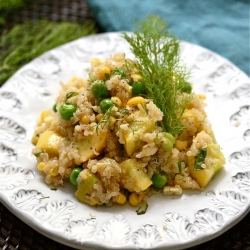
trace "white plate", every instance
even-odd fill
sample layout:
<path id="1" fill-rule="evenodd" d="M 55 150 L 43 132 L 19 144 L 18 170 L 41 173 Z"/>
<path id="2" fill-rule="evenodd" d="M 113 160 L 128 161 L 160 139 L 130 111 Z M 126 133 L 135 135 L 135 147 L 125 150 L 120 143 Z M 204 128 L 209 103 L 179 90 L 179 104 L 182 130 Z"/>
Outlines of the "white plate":
<path id="1" fill-rule="evenodd" d="M 192 72 L 195 92 L 206 94 L 208 103 L 207 112 L 218 141 L 227 160 L 226 166 L 203 192 L 195 191 L 185 191 L 182 197 L 166 197 L 161 194 L 148 199 L 149 207 L 145 215 L 137 215 L 134 208 L 128 205 L 108 207 L 92 207 L 78 202 L 74 195 L 74 188 L 69 184 L 55 191 L 45 184 L 43 174 L 36 169 L 36 162 L 31 153 L 32 145 L 30 141 L 37 118 L 41 110 L 52 107 L 59 88 L 59 81 L 67 82 L 72 76 L 86 77 L 90 66 L 89 59 L 94 57 L 105 58 L 117 52 L 125 52 L 127 56 L 132 57 L 128 44 L 122 37 L 120 33 L 107 33 L 82 38 L 50 51 L 41 56 L 25 66 L 6 82 L 0 90 L 0 201 L 17 216 L 31 227 L 48 237 L 63 244 L 80 249 L 100 249 L 104 248 L 125 249 L 147 248 L 164 249 L 179 249 L 193 246 L 214 238 L 227 230 L 243 218 L 250 211 L 250 88 L 249 77 L 227 60 L 212 52 L 199 46 L 183 42 L 181 44 L 182 57 Z"/>

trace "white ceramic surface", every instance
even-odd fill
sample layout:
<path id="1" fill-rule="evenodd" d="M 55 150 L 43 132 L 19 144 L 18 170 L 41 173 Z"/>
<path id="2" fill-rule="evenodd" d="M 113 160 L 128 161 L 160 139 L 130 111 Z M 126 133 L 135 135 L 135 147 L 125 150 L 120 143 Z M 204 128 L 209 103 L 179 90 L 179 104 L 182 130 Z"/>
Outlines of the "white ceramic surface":
<path id="1" fill-rule="evenodd" d="M 214 238 L 229 229 L 245 216 L 250 211 L 250 84 L 249 77 L 227 60 L 212 52 L 199 46 L 183 42 L 181 44 L 182 58 L 191 70 L 194 88 L 197 93 L 205 93 L 207 97 L 207 112 L 218 141 L 227 160 L 226 166 L 203 192 L 195 191 L 185 191 L 181 197 L 166 197 L 161 194 L 148 199 L 149 206 L 146 215 L 137 215 L 134 208 L 128 205 L 108 207 L 92 207 L 78 202 L 74 195 L 74 188 L 69 184 L 55 190 L 45 184 L 43 174 L 36 169 L 35 157 L 31 153 L 32 146 L 31 139 L 36 120 L 41 110 L 52 107 L 58 90 L 60 81 L 65 82 L 73 76 L 86 77 L 90 66 L 89 59 L 95 57 L 103 58 L 108 57 L 116 52 L 125 52 L 127 56 L 132 57 L 128 44 L 122 37 L 120 33 L 107 33 L 82 38 L 48 52 L 26 65 L 7 81 L 0 90 L 0 201 L 18 217 L 37 231 L 63 244 L 80 249 L 135 249 L 139 248 L 162 249 L 179 249 L 193 246 Z"/>

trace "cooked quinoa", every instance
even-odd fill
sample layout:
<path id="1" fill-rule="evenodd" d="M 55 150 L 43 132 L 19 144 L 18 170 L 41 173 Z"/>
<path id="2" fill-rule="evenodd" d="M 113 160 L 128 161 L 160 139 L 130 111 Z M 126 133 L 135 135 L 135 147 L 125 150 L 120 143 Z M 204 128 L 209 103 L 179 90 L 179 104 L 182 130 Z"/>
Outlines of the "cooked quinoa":
<path id="1" fill-rule="evenodd" d="M 178 98 L 183 98 L 190 94 L 190 100 L 181 118 L 182 132 L 174 136 L 163 130 L 159 123 L 163 118 L 163 113 L 156 105 L 153 100 L 147 99 L 145 95 L 137 95 L 133 94 L 132 84 L 142 80 L 140 75 L 132 60 L 125 57 L 125 54 L 117 54 L 104 60 L 96 59 L 91 59 L 91 71 L 88 79 L 73 77 L 68 83 L 60 83 L 61 89 L 56 99 L 53 109 L 44 110 L 41 114 L 37 123 L 32 140 L 35 146 L 32 152 L 36 157 L 38 169 L 45 173 L 45 183 L 56 186 L 64 186 L 72 177 L 72 173 L 76 168 L 81 170 L 76 176 L 76 196 L 80 201 L 93 205 L 111 205 L 115 203 L 124 204 L 127 198 L 132 206 L 138 206 L 142 203 L 145 203 L 150 195 L 161 192 L 166 195 L 181 195 L 183 189 L 194 189 L 203 190 L 214 176 L 225 164 L 225 160 L 218 144 L 216 144 L 210 124 L 206 120 L 205 104 L 206 96 L 194 93 L 181 93 Z M 107 98 L 93 88 L 97 84 L 102 85 L 106 92 Z M 70 114 L 62 108 L 64 104 L 72 106 L 74 111 Z M 164 184 L 155 183 L 158 174 L 163 176 Z M 103 107 L 102 102 L 105 98 L 109 100 Z"/>

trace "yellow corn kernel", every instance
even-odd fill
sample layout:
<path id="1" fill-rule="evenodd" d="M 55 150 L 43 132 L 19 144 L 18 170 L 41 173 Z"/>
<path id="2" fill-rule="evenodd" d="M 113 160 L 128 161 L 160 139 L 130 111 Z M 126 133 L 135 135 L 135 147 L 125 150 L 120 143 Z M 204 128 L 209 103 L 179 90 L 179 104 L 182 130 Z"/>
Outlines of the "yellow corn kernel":
<path id="1" fill-rule="evenodd" d="M 35 135 L 33 135 L 31 140 L 34 145 L 36 145 L 38 141 L 39 137 L 40 136 L 38 136 L 34 134 Z"/>
<path id="2" fill-rule="evenodd" d="M 197 94 L 198 97 L 203 100 L 206 100 L 206 96 L 203 94 Z"/>
<path id="3" fill-rule="evenodd" d="M 100 122 L 104 115 L 105 114 L 98 114 L 96 117 L 96 121 L 99 122 Z"/>
<path id="4" fill-rule="evenodd" d="M 116 202 L 119 204 L 125 204 L 127 199 L 125 195 L 124 194 L 120 192 L 117 198 Z"/>
<path id="5" fill-rule="evenodd" d="M 99 73 L 99 77 L 101 80 L 105 80 L 107 77 L 107 76 L 111 74 L 111 69 L 109 67 L 105 66 L 99 70 L 98 75 Z"/>
<path id="6" fill-rule="evenodd" d="M 80 122 L 83 124 L 88 124 L 90 122 L 90 118 L 85 115 L 80 119 Z"/>
<path id="7" fill-rule="evenodd" d="M 121 107 L 122 103 L 121 99 L 118 97 L 111 97 L 112 102 L 119 108 Z"/>
<path id="8" fill-rule="evenodd" d="M 132 86 L 129 86 L 128 92 L 132 97 Z"/>
<path id="9" fill-rule="evenodd" d="M 130 205 L 136 207 L 140 205 L 139 199 L 138 195 L 134 192 L 132 193 L 131 193 L 129 197 L 129 201 Z"/>
<path id="10" fill-rule="evenodd" d="M 132 74 L 131 77 L 134 82 L 142 80 L 142 76 L 139 74 Z"/>
<path id="11" fill-rule="evenodd" d="M 97 58 L 91 58 L 90 61 L 92 67 L 93 67 L 97 66 L 101 64 L 101 60 Z"/>
<path id="12" fill-rule="evenodd" d="M 187 148 L 188 143 L 185 139 L 185 141 L 180 140 L 176 140 L 175 147 L 180 151 L 186 150 Z"/>
<path id="13" fill-rule="evenodd" d="M 43 110 L 40 116 L 40 117 L 42 121 L 43 122 L 46 117 L 49 116 L 50 112 L 50 110 L 44 110 L 44 112 Z"/>
<path id="14" fill-rule="evenodd" d="M 182 189 L 180 185 L 176 185 L 174 186 L 165 186 L 163 190 L 163 194 L 166 196 L 170 196 L 173 195 L 178 196 L 182 194 Z"/>
<path id="15" fill-rule="evenodd" d="M 144 196 L 145 196 L 144 193 L 140 193 L 138 196 L 139 205 L 143 200 Z"/>
<path id="16" fill-rule="evenodd" d="M 51 170 L 50 168 L 49 175 L 54 176 L 56 176 L 58 173 L 59 168 L 60 167 L 57 166 L 53 167 Z"/>
<path id="17" fill-rule="evenodd" d="M 70 79 L 69 83 L 70 85 L 74 85 L 75 81 L 77 81 L 79 79 L 75 76 L 74 76 Z"/>
<path id="18" fill-rule="evenodd" d="M 134 97 L 128 100 L 127 104 L 128 106 L 132 106 L 140 104 L 144 106 L 145 106 L 146 102 L 144 98 L 140 96 L 135 96 L 137 97 Z"/>
<path id="19" fill-rule="evenodd" d="M 116 121 L 116 120 L 112 115 L 110 118 L 109 127 L 111 127 L 112 128 Z"/>
<path id="20" fill-rule="evenodd" d="M 41 171 L 43 171 L 44 167 L 45 167 L 45 163 L 44 162 L 40 162 L 37 166 L 37 168 Z"/>

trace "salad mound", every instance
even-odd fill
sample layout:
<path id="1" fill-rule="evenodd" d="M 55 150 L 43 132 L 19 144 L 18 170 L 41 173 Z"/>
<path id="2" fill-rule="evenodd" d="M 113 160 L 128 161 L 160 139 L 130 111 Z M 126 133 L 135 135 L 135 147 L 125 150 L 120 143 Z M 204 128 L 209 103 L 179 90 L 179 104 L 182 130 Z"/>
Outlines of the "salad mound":
<path id="1" fill-rule="evenodd" d="M 75 196 L 82 202 L 92 205 L 111 205 L 115 203 L 122 204 L 128 202 L 133 206 L 140 206 L 139 214 L 144 213 L 147 207 L 147 199 L 151 194 L 162 193 L 166 195 L 181 195 L 184 189 L 194 189 L 203 190 L 215 175 L 225 164 L 225 159 L 215 139 L 205 111 L 205 103 L 206 97 L 202 94 L 197 94 L 192 91 L 192 86 L 187 79 L 188 74 L 184 71 L 182 67 L 178 68 L 179 58 L 179 52 L 176 40 L 166 39 L 167 46 L 162 44 L 162 39 L 158 37 L 159 30 L 147 37 L 147 30 L 144 23 L 142 29 L 144 37 L 139 33 L 135 33 L 132 37 L 125 34 L 125 38 L 131 44 L 135 59 L 126 58 L 125 53 L 118 53 L 103 60 L 95 58 L 91 59 L 91 70 L 88 79 L 74 77 L 65 84 L 61 82 L 61 89 L 53 107 L 42 112 L 37 123 L 32 140 L 35 146 L 32 152 L 37 160 L 37 168 L 45 173 L 45 183 L 57 186 L 63 186 L 68 179 L 76 188 Z M 152 17 L 158 24 L 162 20 Z M 140 50 L 148 51 L 147 55 Z M 155 29 L 160 26 L 156 23 Z"/>

